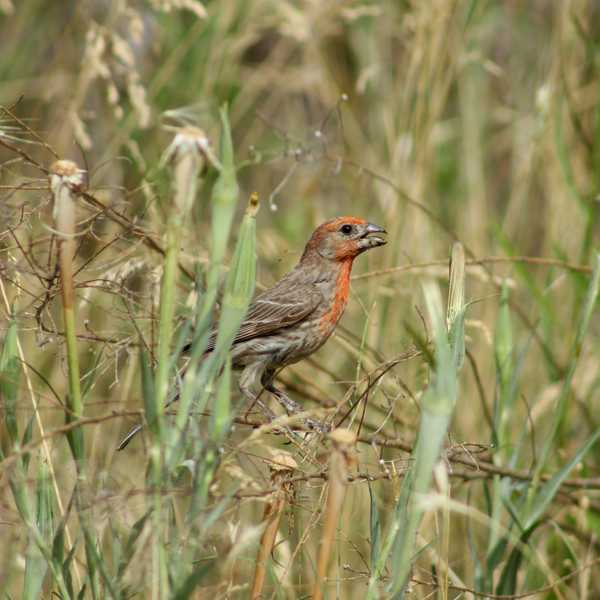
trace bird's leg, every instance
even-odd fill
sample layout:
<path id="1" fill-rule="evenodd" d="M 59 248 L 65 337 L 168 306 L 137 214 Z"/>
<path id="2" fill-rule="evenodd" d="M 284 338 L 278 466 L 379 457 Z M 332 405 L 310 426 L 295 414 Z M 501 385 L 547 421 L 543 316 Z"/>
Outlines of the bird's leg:
<path id="1" fill-rule="evenodd" d="M 239 382 L 240 389 L 243 395 L 251 401 L 250 409 L 256 403 L 270 421 L 275 421 L 277 417 L 260 398 L 262 391 L 266 389 L 262 383 L 264 378 L 265 368 L 265 364 L 261 361 L 246 366 L 242 372 Z M 282 426 L 279 430 L 283 433 L 291 440 L 298 437 L 291 429 L 286 426 Z M 258 393 L 255 391 L 257 379 L 261 382 L 261 388 Z"/>
<path id="2" fill-rule="evenodd" d="M 273 382 L 275 373 L 273 370 L 266 370 L 261 378 L 261 382 L 265 390 L 273 394 L 289 415 L 292 415 L 304 412 L 304 408 L 282 391 L 275 387 Z M 317 420 L 307 418 L 303 420 L 308 428 L 322 433 L 328 431 L 327 425 Z"/>
<path id="3" fill-rule="evenodd" d="M 276 415 L 272 412 L 260 398 L 260 393 L 255 391 L 257 380 L 262 379 L 261 375 L 266 367 L 263 362 L 259 361 L 246 366 L 241 373 L 239 381 L 239 387 L 244 397 L 246 397 L 251 403 L 248 410 L 250 410 L 254 404 L 257 404 L 263 413 L 271 420 L 275 419 Z"/>

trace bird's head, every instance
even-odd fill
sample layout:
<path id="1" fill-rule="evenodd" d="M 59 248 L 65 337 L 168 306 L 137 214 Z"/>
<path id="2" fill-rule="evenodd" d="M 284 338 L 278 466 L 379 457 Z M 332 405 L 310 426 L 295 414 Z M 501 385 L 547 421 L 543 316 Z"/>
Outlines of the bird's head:
<path id="1" fill-rule="evenodd" d="M 375 234 L 386 233 L 385 229 L 362 219 L 348 216 L 335 218 L 320 225 L 313 233 L 305 249 L 305 256 L 315 252 L 321 257 L 329 260 L 340 261 L 352 260 L 364 251 L 386 244 L 386 240 Z"/>

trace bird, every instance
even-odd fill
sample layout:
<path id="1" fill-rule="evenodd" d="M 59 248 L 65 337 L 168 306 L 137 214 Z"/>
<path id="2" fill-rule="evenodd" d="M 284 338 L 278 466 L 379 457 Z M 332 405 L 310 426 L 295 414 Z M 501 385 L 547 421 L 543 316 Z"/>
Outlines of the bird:
<path id="1" fill-rule="evenodd" d="M 274 385 L 274 378 L 278 371 L 311 355 L 325 344 L 334 331 L 348 303 L 351 273 L 354 260 L 364 252 L 386 244 L 386 239 L 377 234 L 387 233 L 383 227 L 352 216 L 342 216 L 324 222 L 314 230 L 297 265 L 274 285 L 254 298 L 234 339 L 230 350 L 232 367 L 240 371 L 239 388 L 243 395 L 253 403 L 257 402 L 266 413 L 270 412 L 258 397 L 263 390 L 272 394 L 289 413 L 300 412 L 303 408 Z M 127 434 L 117 449 L 122 450 L 142 427 L 138 425 Z M 217 329 L 211 332 L 205 356 L 215 349 Z M 309 426 L 318 427 L 315 422 L 309 420 Z"/>

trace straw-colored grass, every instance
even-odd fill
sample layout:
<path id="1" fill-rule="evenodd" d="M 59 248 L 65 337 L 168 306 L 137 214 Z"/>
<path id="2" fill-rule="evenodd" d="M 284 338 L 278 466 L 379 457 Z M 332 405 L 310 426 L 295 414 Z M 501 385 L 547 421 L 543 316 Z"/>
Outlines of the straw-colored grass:
<path id="1" fill-rule="evenodd" d="M 599 9 L 594 2 L 362 1 L 342 3 L 281 0 L 55 2 L 0 0 L 0 536 L 0 591 L 10 598 L 400 598 L 546 598 L 591 600 L 600 596 L 600 421 L 598 336 L 600 147 Z M 304 426 L 304 416 L 279 416 L 273 423 L 240 396 L 227 352 L 254 291 L 272 284 L 293 266 L 316 224 L 346 213 L 386 226 L 389 244 L 356 260 L 350 303 L 335 336 L 316 355 L 279 373 L 279 383 L 314 417 L 350 431 L 357 441 L 352 454 L 322 434 L 291 434 Z M 210 327 L 220 323 L 216 351 L 203 360 Z M 116 450 L 126 431 L 140 422 L 144 428 L 122 452 Z"/>

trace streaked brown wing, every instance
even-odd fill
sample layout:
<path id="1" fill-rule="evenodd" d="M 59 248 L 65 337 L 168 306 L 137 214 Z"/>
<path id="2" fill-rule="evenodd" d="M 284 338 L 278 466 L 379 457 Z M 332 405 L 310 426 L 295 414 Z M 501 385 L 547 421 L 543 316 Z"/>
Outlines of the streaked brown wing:
<path id="1" fill-rule="evenodd" d="M 283 281 L 256 297 L 249 308 L 248 313 L 241 326 L 234 340 L 234 344 L 252 339 L 256 337 L 269 335 L 298 323 L 312 313 L 323 300 L 323 296 L 317 289 L 302 285 L 294 285 L 289 281 Z M 207 351 L 213 350 L 216 337 L 216 331 L 210 339 Z"/>

